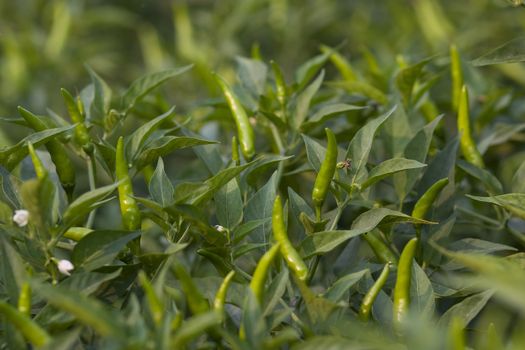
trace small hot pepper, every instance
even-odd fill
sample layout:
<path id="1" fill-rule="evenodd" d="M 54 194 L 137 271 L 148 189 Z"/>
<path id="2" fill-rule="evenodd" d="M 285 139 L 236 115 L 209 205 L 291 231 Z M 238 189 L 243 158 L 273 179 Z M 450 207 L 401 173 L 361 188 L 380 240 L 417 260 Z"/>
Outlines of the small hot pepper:
<path id="1" fill-rule="evenodd" d="M 322 205 L 326 197 L 330 187 L 331 182 L 335 172 L 337 164 L 337 144 L 335 136 L 331 130 L 327 128 L 325 128 L 326 135 L 328 140 L 326 154 L 322 163 L 313 188 L 312 195 L 312 199 L 316 209 L 316 214 L 318 221 L 320 218 Z"/>
<path id="2" fill-rule="evenodd" d="M 258 301 L 262 303 L 263 299 L 263 295 L 265 287 L 265 283 L 267 278 L 268 272 L 279 251 L 280 247 L 280 244 L 276 244 L 262 256 L 257 265 L 250 283 L 250 288 Z"/>
<path id="3" fill-rule="evenodd" d="M 484 163 L 481 155 L 476 146 L 471 134 L 470 125 L 468 94 L 466 86 L 464 85 L 461 90 L 458 108 L 458 118 L 457 116 L 458 131 L 461 135 L 460 146 L 463 156 L 468 162 L 480 168 L 484 168 Z"/>
<path id="4" fill-rule="evenodd" d="M 125 156 L 123 139 L 121 136 L 118 140 L 116 151 L 116 159 L 115 163 L 116 171 L 116 177 L 117 181 L 122 181 L 118 187 L 118 192 L 123 225 L 126 230 L 136 230 L 141 228 L 141 215 L 140 210 L 136 201 L 133 197 L 133 192 L 132 183 L 129 175 L 127 162 Z"/>
<path id="5" fill-rule="evenodd" d="M 274 238 L 280 244 L 280 251 L 288 266 L 300 280 L 305 281 L 308 275 L 308 269 L 305 263 L 302 259 L 297 251 L 293 246 L 288 237 L 287 230 L 284 220 L 283 214 L 283 210 L 280 196 L 277 196 L 274 203 L 272 215 L 272 225 Z"/>
<path id="6" fill-rule="evenodd" d="M 254 140 L 254 131 L 244 108 L 235 94 L 223 78 L 216 74 L 214 74 L 217 82 L 218 82 L 229 106 L 236 124 L 241 150 L 246 160 L 250 160 L 255 155 Z"/>
<path id="7" fill-rule="evenodd" d="M 52 160 L 55 165 L 58 176 L 62 186 L 70 199 L 72 198 L 75 185 L 75 175 L 74 166 L 68 156 L 62 143 L 57 140 L 51 140 L 46 143 L 46 147 L 48 150 Z M 42 120 L 40 120 L 37 116 L 25 109 L 19 106 L 18 109 L 19 113 L 25 120 L 32 129 L 39 132 L 47 129 L 47 127 Z"/>
<path id="8" fill-rule="evenodd" d="M 370 313 L 375 300 L 386 282 L 390 271 L 390 265 L 388 262 L 383 269 L 380 275 L 376 281 L 367 293 L 363 299 L 360 309 L 359 314 L 360 318 L 364 321 L 368 321 L 370 317 Z"/>
<path id="9" fill-rule="evenodd" d="M 407 314 L 410 302 L 410 291 L 412 271 L 412 265 L 418 242 L 418 238 L 413 238 L 407 243 L 402 252 L 400 258 L 397 269 L 397 276 L 393 294 L 393 320 L 397 327 L 401 323 L 402 323 Z"/>

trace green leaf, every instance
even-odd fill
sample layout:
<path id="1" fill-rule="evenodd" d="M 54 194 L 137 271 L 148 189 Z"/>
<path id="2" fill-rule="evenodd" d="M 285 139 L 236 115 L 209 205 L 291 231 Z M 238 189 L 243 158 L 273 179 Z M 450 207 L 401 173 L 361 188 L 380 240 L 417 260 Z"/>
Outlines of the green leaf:
<path id="1" fill-rule="evenodd" d="M 375 167 L 369 172 L 368 177 L 361 185 L 361 190 L 363 190 L 377 182 L 391 175 L 405 170 L 422 168 L 427 165 L 414 160 L 402 158 L 394 158 L 385 161 L 381 163 Z"/>
<path id="2" fill-rule="evenodd" d="M 57 308 L 72 314 L 76 317 L 79 322 L 92 328 L 102 336 L 109 337 L 126 343 L 127 339 L 125 329 L 125 323 L 121 315 L 110 309 L 99 301 L 81 294 L 76 293 L 69 289 L 57 286 L 52 286 L 34 281 L 33 280 L 32 285 L 34 290 L 50 304 Z"/>
<path id="3" fill-rule="evenodd" d="M 264 93 L 265 86 L 268 69 L 266 65 L 259 60 L 256 60 L 237 56 L 235 59 L 237 63 L 237 73 L 242 84 L 247 90 L 251 93 L 252 97 L 258 97 Z"/>
<path id="4" fill-rule="evenodd" d="M 400 70 L 396 77 L 396 83 L 397 87 L 400 92 L 404 102 L 405 106 L 411 105 L 411 99 L 415 83 L 421 74 L 421 72 L 425 65 L 430 62 L 432 58 L 427 58 L 417 63 L 407 67 Z"/>
<path id="5" fill-rule="evenodd" d="M 149 184 L 149 191 L 153 199 L 154 200 L 159 203 L 162 207 L 166 207 L 174 203 L 174 189 L 172 184 L 164 170 L 164 164 L 163 160 L 159 156 L 157 165 Z"/>
<path id="6" fill-rule="evenodd" d="M 293 158 L 293 156 L 284 156 L 271 154 L 269 155 L 264 155 L 256 160 L 253 165 L 246 171 L 244 175 L 248 184 L 255 186 L 260 178 L 264 176 L 261 175 L 266 172 L 273 167 L 286 160 Z"/>
<path id="7" fill-rule="evenodd" d="M 488 191 L 494 194 L 501 194 L 503 191 L 503 186 L 495 176 L 487 170 L 478 167 L 468 162 L 462 160 L 458 160 L 457 165 L 468 174 L 472 176 L 481 181 Z"/>
<path id="8" fill-rule="evenodd" d="M 382 105 L 387 105 L 389 101 L 388 97 L 381 90 L 370 84 L 364 81 L 338 81 L 334 82 L 328 82 L 327 85 L 331 87 L 338 88 L 342 89 L 349 94 L 355 94 L 364 96 L 369 98 L 373 100 Z"/>
<path id="9" fill-rule="evenodd" d="M 482 66 L 506 63 L 512 63 L 521 62 L 525 61 L 525 38 L 521 37 L 509 41 L 502 45 L 493 49 L 472 61 L 471 64 L 475 66 Z"/>
<path id="10" fill-rule="evenodd" d="M 300 249 L 300 254 L 304 257 L 309 257 L 313 255 L 326 253 L 332 250 L 349 239 L 370 231 L 376 227 L 381 223 L 391 223 L 408 222 L 418 224 L 432 224 L 432 222 L 414 218 L 403 213 L 385 208 L 374 208 L 360 215 L 354 222 L 350 230 L 344 230 L 326 231 L 318 232 L 313 235 L 309 236 L 301 242 Z"/>
<path id="11" fill-rule="evenodd" d="M 435 245 L 442 253 L 467 267 L 476 273 L 471 276 L 463 276 L 463 279 L 476 284 L 476 287 L 482 290 L 492 290 L 496 292 L 495 296 L 501 301 L 507 304 L 522 315 L 525 315 L 525 300 L 522 298 L 525 293 L 525 272 L 518 259 L 507 259 L 488 255 L 451 252 L 439 247 Z"/>
<path id="12" fill-rule="evenodd" d="M 324 65 L 330 56 L 330 53 L 323 53 L 312 58 L 301 65 L 297 70 L 295 74 L 295 80 L 297 84 L 296 90 L 299 91 L 308 84 L 308 83 L 319 71 Z"/>
<path id="13" fill-rule="evenodd" d="M 139 154 L 141 148 L 151 134 L 165 121 L 172 117 L 175 107 L 173 106 L 166 112 L 142 125 L 136 130 L 132 133 L 126 143 L 126 150 L 127 158 L 130 159 L 135 160 Z"/>
<path id="14" fill-rule="evenodd" d="M 321 349 L 326 350 L 337 350 L 344 349 L 353 350 L 366 349 L 357 344 L 353 341 L 347 338 L 341 336 L 327 335 L 319 335 L 307 339 L 306 341 L 298 343 L 291 348 L 294 350 L 317 350 Z"/>
<path id="15" fill-rule="evenodd" d="M 319 75 L 308 87 L 297 96 L 295 108 L 295 113 L 293 113 L 293 124 L 296 129 L 299 128 L 306 118 L 312 99 L 319 89 L 323 81 L 324 77 L 324 70 Z"/>
<path id="16" fill-rule="evenodd" d="M 164 136 L 145 145 L 136 157 L 136 162 L 135 167 L 137 171 L 154 162 L 160 157 L 168 156 L 174 150 L 203 145 L 214 144 L 218 142 L 214 141 L 197 138 L 182 136 L 183 137 L 173 136 Z M 198 152 L 196 148 L 194 150 Z"/>
<path id="17" fill-rule="evenodd" d="M 271 221 L 271 217 L 265 217 L 267 218 L 253 220 L 245 222 L 245 223 L 238 226 L 233 230 L 234 243 L 238 243 L 247 235 L 259 227 L 265 225 L 269 225 Z"/>
<path id="18" fill-rule="evenodd" d="M 378 129 L 392 114 L 396 108 L 395 106 L 382 116 L 370 121 L 355 134 L 348 148 L 347 152 L 346 159 L 351 159 L 352 163 L 350 174 L 352 180 L 352 184 L 361 182 L 367 174 L 365 168 L 373 142 L 374 136 Z"/>
<path id="19" fill-rule="evenodd" d="M 271 227 L 271 222 L 270 220 L 272 215 L 273 205 L 276 196 L 277 186 L 277 172 L 274 173 L 265 185 L 250 198 L 247 203 L 244 212 L 244 218 L 246 222 L 257 220 L 264 220 L 264 223 L 256 228 L 251 234 L 254 238 L 255 241 L 262 242 L 267 242 L 266 236 Z"/>
<path id="20" fill-rule="evenodd" d="M 146 75 L 134 81 L 121 97 L 121 105 L 125 110 L 126 112 L 133 108 L 138 101 L 151 91 L 166 81 L 191 69 L 194 65 L 189 65 L 178 68 L 167 70 Z"/>
<path id="21" fill-rule="evenodd" d="M 229 181 L 226 185 L 220 188 L 217 192 L 214 197 L 216 208 L 216 213 L 219 224 L 227 228 L 232 229 L 242 220 L 243 210 L 243 203 L 240 189 L 237 180 L 234 179 Z"/>
<path id="22" fill-rule="evenodd" d="M 406 145 L 404 149 L 404 158 L 411 159 L 424 163 L 426 161 L 427 155 L 435 129 L 440 122 L 443 116 L 439 116 L 419 130 L 415 135 Z M 416 182 L 423 169 L 419 168 L 406 171 L 407 172 L 394 175 L 394 183 L 397 194 L 401 202 L 411 190 Z"/>
<path id="23" fill-rule="evenodd" d="M 443 314 L 439 320 L 438 324 L 445 327 L 449 325 L 452 319 L 459 318 L 466 327 L 479 313 L 483 309 L 494 293 L 491 289 L 480 293 L 474 294 L 464 299 L 460 302 L 456 304 L 451 307 Z"/>
<path id="24" fill-rule="evenodd" d="M 110 88 L 104 80 L 94 71 L 88 66 L 86 66 L 86 70 L 87 69 L 92 81 L 93 90 L 92 99 L 89 103 L 89 109 L 87 115 L 87 121 L 97 121 L 101 122 L 105 119 L 108 113 L 110 107 L 112 92 Z"/>
<path id="25" fill-rule="evenodd" d="M 35 149 L 51 140 L 55 139 L 59 136 L 74 130 L 75 126 L 68 126 L 59 128 L 49 129 L 39 132 L 33 133 L 23 139 L 13 146 L 5 147 L 0 148 L 0 165 L 6 167 L 6 169 L 11 170 L 28 155 L 27 143 L 32 143 Z"/>
<path id="26" fill-rule="evenodd" d="M 467 197 L 480 202 L 488 203 L 500 206 L 504 208 L 513 214 L 521 218 L 521 219 L 525 219 L 525 193 L 510 193 L 506 194 L 500 195 L 495 196 L 485 197 L 470 195 L 466 195 Z"/>
<path id="27" fill-rule="evenodd" d="M 177 203 L 183 203 L 183 202 L 194 205 L 198 205 L 208 200 L 222 187 L 248 167 L 252 165 L 253 162 L 238 166 L 231 167 L 220 171 L 217 174 L 203 182 L 195 183 L 183 183 L 178 185 L 175 189 L 175 197 Z"/>
<path id="28" fill-rule="evenodd" d="M 13 245 L 4 235 L 0 235 L 0 255 L 2 259 L 2 264 L 0 264 L 0 275 L 3 286 L 2 287 L 2 291 L 10 300 L 14 301 L 18 300 L 19 291 L 23 283 L 28 277 L 26 269 L 24 265 L 24 261 Z"/>
<path id="29" fill-rule="evenodd" d="M 110 195 L 117 188 L 120 183 L 114 183 L 85 193 L 80 196 L 74 201 L 70 204 L 66 210 L 63 215 L 63 225 L 66 229 L 73 225 L 81 218 L 86 215 L 94 209 L 102 204 L 100 201 L 104 199 Z"/>
<path id="30" fill-rule="evenodd" d="M 99 231 L 93 231 L 80 240 L 75 246 L 72 253 L 72 261 L 76 268 L 91 271 L 108 264 L 112 262 L 126 245 L 130 241 L 140 236 L 141 232 L 137 231 L 132 232 L 128 231 L 116 231 L 103 230 Z"/>
<path id="31" fill-rule="evenodd" d="M 366 107 L 347 104 L 341 103 L 335 103 L 323 106 L 304 122 L 301 126 L 301 130 L 306 131 L 312 128 L 322 124 L 330 119 L 335 117 L 341 114 L 349 111 L 365 109 Z"/>
<path id="32" fill-rule="evenodd" d="M 323 297 L 318 296 L 302 281 L 297 278 L 293 279 L 296 283 L 305 303 L 307 312 L 310 320 L 312 324 L 315 324 L 327 320 L 330 315 L 337 307 L 337 305 L 331 301 Z"/>
<path id="33" fill-rule="evenodd" d="M 326 292 L 324 295 L 324 298 L 335 303 L 339 302 L 344 296 L 347 291 L 358 282 L 363 278 L 368 271 L 368 268 L 360 271 L 348 274 L 340 278 L 335 282 L 332 285 Z"/>
<path id="34" fill-rule="evenodd" d="M 421 317 L 430 320 L 434 315 L 435 303 L 434 292 L 431 283 L 424 270 L 417 264 L 413 262 L 410 289 L 410 308 Z"/>
<path id="35" fill-rule="evenodd" d="M 512 179 L 512 189 L 511 187 L 512 192 L 519 193 L 525 193 L 525 162 L 523 162 L 516 171 Z"/>
<path id="36" fill-rule="evenodd" d="M 177 330 L 171 339 L 171 349 L 180 349 L 184 348 L 190 341 L 197 337 L 201 335 L 209 329 L 220 324 L 222 320 L 222 316 L 218 313 L 213 311 L 198 315 L 197 315 L 185 321 Z"/>

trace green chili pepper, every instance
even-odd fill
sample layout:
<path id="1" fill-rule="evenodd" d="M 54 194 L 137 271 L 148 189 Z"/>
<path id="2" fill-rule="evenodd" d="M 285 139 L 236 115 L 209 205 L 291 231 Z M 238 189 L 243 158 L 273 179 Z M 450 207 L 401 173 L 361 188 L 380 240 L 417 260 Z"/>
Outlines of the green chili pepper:
<path id="1" fill-rule="evenodd" d="M 458 350 L 466 350 L 465 338 L 464 323 L 460 317 L 456 316 L 452 318 L 449 324 L 449 349 Z"/>
<path id="2" fill-rule="evenodd" d="M 398 325 L 403 322 L 408 310 L 410 302 L 410 291 L 412 271 L 412 264 L 418 243 L 418 239 L 413 237 L 406 245 L 402 251 L 397 269 L 397 276 L 393 294 L 393 315 L 394 323 Z"/>
<path id="3" fill-rule="evenodd" d="M 29 153 L 31 157 L 37 178 L 41 180 L 46 177 L 48 173 L 46 168 L 43 165 L 34 148 L 32 144 L 29 141 L 28 146 Z"/>
<path id="4" fill-rule="evenodd" d="M 373 285 L 367 293 L 364 298 L 361 305 L 359 313 L 360 318 L 364 321 L 368 321 L 370 317 L 370 314 L 373 304 L 379 293 L 385 284 L 389 274 L 390 270 L 390 265 L 388 262 L 384 267 L 380 275 Z"/>
<path id="5" fill-rule="evenodd" d="M 460 96 L 458 108 L 458 116 L 457 120 L 458 126 L 458 131 L 461 135 L 460 146 L 464 158 L 470 163 L 481 168 L 484 168 L 484 163 L 482 157 L 477 148 L 471 134 L 470 125 L 468 94 L 467 87 L 463 85 Z"/>
<path id="6" fill-rule="evenodd" d="M 398 259 L 394 252 L 388 246 L 380 237 L 379 232 L 373 230 L 373 231 L 366 233 L 361 236 L 369 245 L 378 259 L 384 263 L 391 263 L 397 266 Z"/>
<path id="7" fill-rule="evenodd" d="M 51 341 L 51 338 L 47 332 L 36 323 L 32 320 L 26 315 L 4 301 L 0 301 L 0 313 L 6 317 L 7 321 L 12 323 L 22 334 L 28 341 L 36 347 L 44 346 Z"/>
<path id="8" fill-rule="evenodd" d="M 315 205 L 317 219 L 320 220 L 321 208 L 326 197 L 333 177 L 336 169 L 337 161 L 337 144 L 335 136 L 331 130 L 327 128 L 325 128 L 326 135 L 328 140 L 326 154 L 322 163 L 313 188 L 312 195 L 312 199 Z"/>
<path id="9" fill-rule="evenodd" d="M 88 234 L 92 232 L 93 230 L 88 228 L 82 227 L 71 227 L 64 233 L 64 237 L 75 241 L 79 241 L 83 238 Z"/>
<path id="10" fill-rule="evenodd" d="M 288 96 L 288 89 L 282 71 L 277 63 L 272 60 L 270 62 L 273 72 L 275 80 L 277 99 L 283 109 L 286 105 Z"/>
<path id="11" fill-rule="evenodd" d="M 176 262 L 172 265 L 172 269 L 177 278 L 180 282 L 182 290 L 187 300 L 188 306 L 193 315 L 204 313 L 208 311 L 209 307 L 208 303 L 194 283 L 193 279 L 191 277 L 183 266 L 183 265 L 178 262 Z"/>
<path id="12" fill-rule="evenodd" d="M 237 136 L 233 136 L 232 139 L 232 146 L 231 144 L 232 150 L 232 159 L 236 166 L 239 166 L 240 164 L 240 159 L 238 147 L 239 147 L 237 138 L 235 137 Z"/>
<path id="13" fill-rule="evenodd" d="M 148 279 L 146 275 L 143 271 L 139 271 L 138 278 L 141 286 L 144 291 L 153 320 L 156 324 L 160 324 L 162 320 L 163 315 L 164 311 L 164 307 L 161 301 L 157 295 L 151 283 Z"/>
<path id="14" fill-rule="evenodd" d="M 116 177 L 117 181 L 122 181 L 118 187 L 118 192 L 123 225 L 126 230 L 138 230 L 141 226 L 141 214 L 137 203 L 133 197 L 133 192 L 132 183 L 128 171 L 128 167 L 124 151 L 123 137 L 119 137 L 116 150 L 116 159 L 115 163 L 116 171 Z"/>
<path id="15" fill-rule="evenodd" d="M 30 316 L 31 310 L 31 306 L 32 292 L 30 284 L 27 282 L 23 282 L 20 292 L 18 300 L 18 311 L 27 316 Z"/>
<path id="16" fill-rule="evenodd" d="M 224 79 L 218 75 L 214 74 L 216 80 L 220 86 L 232 113 L 237 129 L 241 150 L 246 160 L 250 160 L 255 154 L 254 141 L 254 132 L 244 108 L 237 97 Z"/>
<path id="17" fill-rule="evenodd" d="M 453 109 L 457 112 L 459 104 L 461 94 L 461 90 L 463 85 L 463 76 L 460 59 L 457 49 L 455 45 L 450 45 L 450 61 L 451 67 L 452 89 L 452 103 Z"/>
<path id="18" fill-rule="evenodd" d="M 93 149 L 93 145 L 90 143 L 91 139 L 87 128 L 84 123 L 85 119 L 82 113 L 83 108 L 79 110 L 79 105 L 82 105 L 80 100 L 75 101 L 74 97 L 65 89 L 62 88 L 61 91 L 63 97 L 70 117 L 73 123 L 77 124 L 75 128 L 75 139 L 79 146 L 81 146 L 88 154 L 92 153 Z"/>
<path id="19" fill-rule="evenodd" d="M 412 217 L 420 219 L 424 219 L 425 216 L 429 209 L 435 201 L 438 196 L 442 190 L 449 182 L 448 178 L 444 178 L 435 182 L 421 197 L 416 203 L 412 212 Z"/>
<path id="20" fill-rule="evenodd" d="M 300 280 L 305 281 L 308 275 L 308 269 L 305 263 L 302 259 L 297 251 L 293 246 L 288 237 L 286 226 L 284 221 L 282 204 L 281 201 L 280 196 L 277 196 L 274 203 L 272 215 L 272 227 L 275 240 L 280 244 L 280 251 L 288 266 Z"/>
<path id="21" fill-rule="evenodd" d="M 233 278 L 236 272 L 232 270 L 227 274 L 219 288 L 217 292 L 215 297 L 213 307 L 214 305 L 214 310 L 218 312 L 223 316 L 224 316 L 224 307 L 226 299 L 228 289 Z"/>
<path id="22" fill-rule="evenodd" d="M 266 279 L 267 279 L 268 272 L 280 249 L 280 245 L 281 244 L 277 243 L 269 250 L 262 256 L 257 265 L 250 283 L 250 288 L 258 301 L 262 304 L 263 300 Z"/>
<path id="23" fill-rule="evenodd" d="M 74 166 L 68 156 L 62 143 L 56 140 L 51 140 L 46 143 L 46 147 L 48 150 L 52 160 L 55 165 L 58 176 L 62 186 L 71 201 L 73 193 L 75 185 L 75 175 Z M 31 128 L 38 132 L 46 130 L 47 128 L 43 121 L 38 118 L 37 116 L 25 109 L 19 106 L 18 109 L 19 113 Z"/>

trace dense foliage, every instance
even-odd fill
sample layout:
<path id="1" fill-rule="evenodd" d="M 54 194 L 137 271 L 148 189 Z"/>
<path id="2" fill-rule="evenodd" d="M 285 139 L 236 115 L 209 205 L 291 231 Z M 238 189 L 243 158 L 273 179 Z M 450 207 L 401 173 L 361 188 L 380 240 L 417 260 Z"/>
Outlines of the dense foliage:
<path id="1" fill-rule="evenodd" d="M 287 23 L 278 15 L 300 6 L 292 1 L 270 1 L 273 34 L 259 39 L 262 49 L 235 58 L 234 66 L 223 63 L 235 51 L 227 42 L 193 41 L 188 6 L 176 5 L 173 9 L 182 63 L 174 69 L 157 59 L 165 51 L 151 46 L 157 32 L 141 25 L 143 51 L 151 71 L 122 89 L 120 76 L 106 81 L 95 64 L 74 70 L 87 84 L 67 83 L 62 90 L 45 90 L 47 109 L 32 100 L 17 110 L 9 101 L 1 107 L 12 116 L 1 119 L 2 131 L 15 130 L 0 151 L 0 341 L 3 348 L 84 349 L 171 349 L 175 348 L 296 349 L 520 349 L 524 348 L 525 304 L 525 168 L 523 105 L 518 89 L 523 82 L 523 66 L 525 55 L 523 40 L 517 39 L 472 59 L 465 59 L 464 46 L 449 44 L 454 26 L 446 21 L 447 12 L 437 2 L 413 1 L 422 33 L 413 33 L 414 22 L 402 21 L 406 37 L 424 35 L 430 45 L 415 54 L 419 60 L 398 53 L 394 59 L 388 41 L 371 28 L 367 43 L 355 60 L 346 56 L 349 44 L 316 47 L 317 52 L 300 64 L 287 52 L 274 54 L 276 61 L 267 60 L 264 53 Z M 236 21 L 212 35 L 223 35 L 242 47 L 233 32 L 258 26 L 244 17 L 263 1 L 248 1 L 231 15 Z M 50 67 L 35 59 L 33 69 L 49 74 L 60 68 L 58 56 L 66 45 L 58 27 L 72 24 L 53 22 L 58 28 L 47 42 L 45 54 L 57 61 Z M 1 97 L 54 85 L 46 78 L 34 82 L 11 75 L 15 92 L 2 88 Z M 58 0 L 54 4 L 55 21 L 82 9 Z M 357 7 L 327 0 L 325 10 L 334 15 Z M 484 1 L 485 5 L 516 13 L 519 3 Z M 289 41 L 310 53 L 312 42 L 281 38 L 283 44 Z M 345 25 L 336 24 L 324 37 L 335 39 Z M 100 21 L 103 11 L 95 7 L 83 10 Z M 124 5 L 109 8 L 124 21 Z M 385 0 L 396 19 L 402 9 Z M 209 4 L 189 8 L 202 15 Z M 209 62 L 207 56 L 221 51 L 216 62 Z M 369 18 L 381 18 L 379 6 Z M 307 11 L 298 13 L 302 20 L 313 14 Z M 18 62 L 7 54 L 2 62 Z M 132 61 L 124 68 L 135 73 Z M 478 34 L 467 33 L 474 44 Z M 304 5 L 313 11 L 315 0 Z M 404 37 L 397 45 L 409 45 Z"/>

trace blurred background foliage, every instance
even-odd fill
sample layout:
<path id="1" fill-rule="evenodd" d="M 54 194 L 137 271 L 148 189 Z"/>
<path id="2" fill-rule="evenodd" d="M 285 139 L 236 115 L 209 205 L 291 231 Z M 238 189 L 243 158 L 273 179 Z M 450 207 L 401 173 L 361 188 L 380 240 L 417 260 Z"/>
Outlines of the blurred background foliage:
<path id="1" fill-rule="evenodd" d="M 175 100 L 179 106 L 184 106 L 185 96 L 205 95 L 217 88 L 209 79 L 209 70 L 218 70 L 227 75 L 235 56 L 261 55 L 265 60 L 275 59 L 287 72 L 318 52 L 321 44 L 341 47 L 340 51 L 358 66 L 373 52 L 381 69 L 395 69 L 395 57 L 401 54 L 412 59 L 420 59 L 425 55 L 446 54 L 449 44 L 454 41 L 468 60 L 521 34 L 525 26 L 525 8 L 512 6 L 513 1 L 493 0 L 446 1 L 416 0 L 347 1 L 341 0 L 208 0 L 168 1 L 124 0 L 19 0 L 0 2 L 0 116 L 14 115 L 16 105 L 23 105 L 34 111 L 44 111 L 46 106 L 60 106 L 59 87 L 66 87 L 73 91 L 81 89 L 90 80 L 84 65 L 90 66 L 112 86 L 125 86 L 136 77 L 146 73 L 194 62 L 197 67 L 183 79 L 167 85 L 168 97 Z M 510 80 L 525 83 L 524 69 L 502 65 L 494 68 L 506 72 Z"/>

